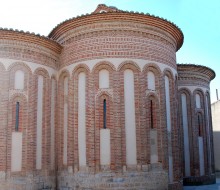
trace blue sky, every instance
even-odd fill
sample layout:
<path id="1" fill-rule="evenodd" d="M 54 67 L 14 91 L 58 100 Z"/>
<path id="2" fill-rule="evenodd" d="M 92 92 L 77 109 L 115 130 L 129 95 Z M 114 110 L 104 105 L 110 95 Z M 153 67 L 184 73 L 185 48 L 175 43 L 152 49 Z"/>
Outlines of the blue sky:
<path id="1" fill-rule="evenodd" d="M 148 13 L 165 18 L 173 22 L 180 27 L 184 34 L 184 43 L 181 49 L 177 53 L 177 63 L 189 63 L 207 66 L 213 69 L 216 73 L 216 78 L 211 83 L 211 100 L 212 102 L 216 101 L 216 96 L 215 89 L 219 89 L 219 98 L 220 96 L 220 0 L 140 0 L 37 0 L 8 0 L 1 2 L 0 21 L 0 27 L 17 29 L 41 34 L 47 36 L 49 33 L 56 25 L 65 20 L 76 16 L 94 11 L 97 5 L 101 3 L 108 5 L 115 6 L 120 9 L 124 10 Z"/>

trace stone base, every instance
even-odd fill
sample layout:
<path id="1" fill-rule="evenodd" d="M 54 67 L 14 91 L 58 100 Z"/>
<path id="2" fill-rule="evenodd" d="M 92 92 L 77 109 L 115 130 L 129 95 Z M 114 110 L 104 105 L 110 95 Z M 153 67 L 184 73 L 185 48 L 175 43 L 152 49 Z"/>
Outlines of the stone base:
<path id="1" fill-rule="evenodd" d="M 163 171 L 152 171 L 148 172 L 140 171 L 128 171 L 121 173 L 112 173 L 111 171 L 107 171 L 94 174 L 87 172 L 78 172 L 71 174 L 67 172 L 63 171 L 64 172 L 60 172 L 58 179 L 58 188 L 56 189 L 63 190 L 71 189 L 78 190 L 84 189 L 89 190 L 168 190 L 168 174 Z"/>
<path id="2" fill-rule="evenodd" d="M 173 184 L 169 184 L 169 188 L 167 189 L 172 190 L 182 190 L 183 189 L 183 185 L 182 180 L 181 181 L 172 183 Z"/>
<path id="3" fill-rule="evenodd" d="M 5 176 L 0 178 L 0 189 L 3 190 L 56 190 L 56 179 L 55 175 L 53 176 L 42 175 L 42 172 L 35 172 L 26 174 L 18 172 L 19 173 L 10 173 L 0 172 L 2 174 L 1 176 Z"/>
<path id="4" fill-rule="evenodd" d="M 196 177 L 185 177 L 183 180 L 183 185 L 186 186 L 195 186 L 204 185 L 215 184 L 216 182 L 216 178 L 215 174 L 211 174 L 213 175 L 200 176 Z"/>

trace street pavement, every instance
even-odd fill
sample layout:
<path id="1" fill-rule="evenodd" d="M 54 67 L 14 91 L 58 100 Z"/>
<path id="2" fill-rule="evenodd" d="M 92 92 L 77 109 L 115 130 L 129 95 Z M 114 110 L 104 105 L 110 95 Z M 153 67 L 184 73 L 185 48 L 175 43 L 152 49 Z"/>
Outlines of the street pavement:
<path id="1" fill-rule="evenodd" d="M 184 190 L 220 190 L 220 178 L 217 178 L 216 180 L 216 184 L 212 185 L 197 186 L 186 186 L 185 185 Z"/>

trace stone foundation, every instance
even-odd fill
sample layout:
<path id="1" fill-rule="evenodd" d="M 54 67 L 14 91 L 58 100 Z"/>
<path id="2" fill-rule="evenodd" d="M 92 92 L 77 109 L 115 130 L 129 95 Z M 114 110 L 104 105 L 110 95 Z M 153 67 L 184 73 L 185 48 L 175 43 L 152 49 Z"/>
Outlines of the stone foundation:
<path id="1" fill-rule="evenodd" d="M 38 172 L 30 173 L 26 174 L 26 175 L 10 173 L 0 172 L 0 189 L 9 190 L 73 190 L 135 190 L 182 190 L 182 182 L 178 183 L 168 184 L 168 174 L 164 171 L 157 168 L 151 167 L 147 167 L 150 171 L 125 171 L 121 173 L 114 173 L 110 171 L 105 171 L 94 174 L 90 172 L 82 171 L 77 172 L 73 173 L 70 170 L 57 173 L 59 177 L 56 179 L 55 175 L 44 175 Z"/>
<path id="2" fill-rule="evenodd" d="M 140 171 L 127 171 L 120 173 L 114 173 L 110 171 L 101 172 L 96 174 L 88 173 L 90 172 L 83 172 L 69 173 L 66 171 L 60 172 L 58 179 L 58 189 L 61 190 L 71 189 L 78 190 L 84 189 L 89 190 L 146 190 L 168 190 L 168 176 L 167 172 L 160 170 L 162 171 L 152 171 L 148 172 Z"/>
<path id="3" fill-rule="evenodd" d="M 1 179 L 0 180 L 0 189 L 3 190 L 47 190 L 55 190 L 56 188 L 56 177 L 54 176 L 44 176 L 38 173 L 38 172 L 26 174 L 25 176 L 21 174 L 14 174 L 2 172 L 0 172 Z"/>
<path id="4" fill-rule="evenodd" d="M 173 184 L 169 184 L 169 188 L 167 189 L 172 190 L 182 190 L 183 189 L 183 185 L 182 180 L 181 181 L 172 183 Z"/>

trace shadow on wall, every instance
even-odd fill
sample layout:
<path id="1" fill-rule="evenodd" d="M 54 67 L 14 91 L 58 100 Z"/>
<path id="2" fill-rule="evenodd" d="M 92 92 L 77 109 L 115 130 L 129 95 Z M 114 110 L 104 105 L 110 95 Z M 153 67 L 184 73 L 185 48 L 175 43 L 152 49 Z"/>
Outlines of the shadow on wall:
<path id="1" fill-rule="evenodd" d="M 214 148 L 215 164 L 215 170 L 218 172 L 220 172 L 220 145 L 219 147 L 220 143 L 220 131 L 213 131 L 213 136 Z"/>

